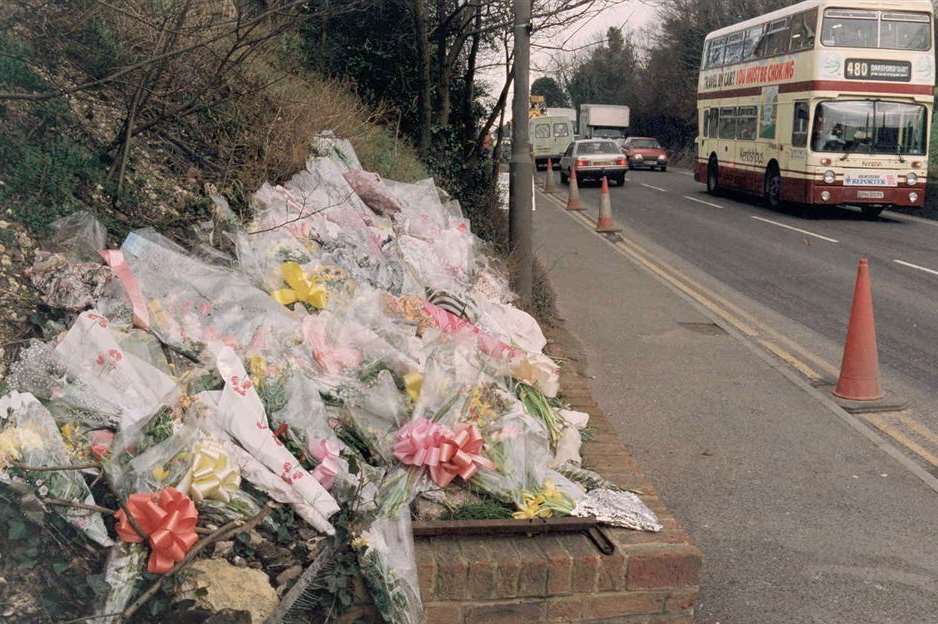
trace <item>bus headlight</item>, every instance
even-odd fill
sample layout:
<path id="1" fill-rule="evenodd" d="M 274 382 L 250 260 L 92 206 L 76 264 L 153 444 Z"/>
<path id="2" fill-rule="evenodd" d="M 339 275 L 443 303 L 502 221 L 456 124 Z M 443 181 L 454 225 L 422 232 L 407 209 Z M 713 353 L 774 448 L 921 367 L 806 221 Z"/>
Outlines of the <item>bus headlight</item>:
<path id="1" fill-rule="evenodd" d="M 909 195 L 910 202 L 914 203 L 918 201 L 919 197 L 918 193 L 912 191 Z"/>
<path id="2" fill-rule="evenodd" d="M 831 170 L 827 170 L 824 174 L 823 180 L 825 184 L 833 184 L 836 179 L 835 173 Z"/>
<path id="3" fill-rule="evenodd" d="M 831 198 L 831 193 L 827 191 L 823 191 L 821 194 L 822 201 L 829 201 Z"/>
<path id="4" fill-rule="evenodd" d="M 913 172 L 908 174 L 907 179 L 907 184 L 910 186 L 915 186 L 918 182 L 918 175 Z"/>

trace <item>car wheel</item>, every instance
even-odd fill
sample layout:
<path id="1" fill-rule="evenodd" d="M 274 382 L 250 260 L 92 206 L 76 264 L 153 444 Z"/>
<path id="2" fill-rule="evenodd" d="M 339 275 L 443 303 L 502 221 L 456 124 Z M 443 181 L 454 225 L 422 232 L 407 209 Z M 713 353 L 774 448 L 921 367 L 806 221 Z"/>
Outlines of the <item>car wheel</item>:
<path id="1" fill-rule="evenodd" d="M 876 206 L 864 206 L 860 208 L 862 212 L 867 218 L 874 219 L 878 218 L 884 210 L 884 207 Z"/>
<path id="2" fill-rule="evenodd" d="M 568 184 L 569 182 L 569 176 L 565 172 L 561 170 L 560 177 L 561 183 L 564 184 Z"/>
<path id="3" fill-rule="evenodd" d="M 707 189 L 708 193 L 716 195 L 719 191 L 719 180 L 718 163 L 715 157 L 711 159 L 708 165 L 707 180 Z"/>
<path id="4" fill-rule="evenodd" d="M 764 182 L 764 197 L 769 207 L 773 209 L 778 209 L 783 206 L 782 193 L 782 179 L 778 170 L 776 167 L 770 167 L 766 174 Z"/>
<path id="5" fill-rule="evenodd" d="M 660 167 L 660 169 L 662 172 L 666 172 L 668 168 L 667 165 L 664 165 Z"/>
<path id="6" fill-rule="evenodd" d="M 624 186 L 625 182 L 625 175 L 624 173 L 622 174 L 617 176 L 615 179 L 616 184 L 621 187 Z"/>

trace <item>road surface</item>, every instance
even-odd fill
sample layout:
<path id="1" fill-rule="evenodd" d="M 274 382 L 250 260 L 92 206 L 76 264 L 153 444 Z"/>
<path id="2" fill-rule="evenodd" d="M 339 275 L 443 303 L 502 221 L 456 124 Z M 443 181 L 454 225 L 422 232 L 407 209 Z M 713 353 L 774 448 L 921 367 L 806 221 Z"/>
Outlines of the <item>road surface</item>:
<path id="1" fill-rule="evenodd" d="M 912 408 L 901 413 L 872 415 L 863 417 L 937 475 L 938 471 L 938 222 L 888 212 L 872 221 L 856 210 L 837 208 L 773 211 L 754 198 L 743 195 L 712 196 L 686 171 L 673 169 L 667 172 L 632 171 L 624 187 L 610 187 L 614 218 L 625 228 L 625 237 L 649 249 L 777 335 L 796 365 L 831 383 L 837 378 L 859 258 L 870 258 L 880 358 L 885 387 L 912 401 Z M 599 202 L 599 185 L 588 183 L 581 188 L 581 198 L 593 215 Z"/>

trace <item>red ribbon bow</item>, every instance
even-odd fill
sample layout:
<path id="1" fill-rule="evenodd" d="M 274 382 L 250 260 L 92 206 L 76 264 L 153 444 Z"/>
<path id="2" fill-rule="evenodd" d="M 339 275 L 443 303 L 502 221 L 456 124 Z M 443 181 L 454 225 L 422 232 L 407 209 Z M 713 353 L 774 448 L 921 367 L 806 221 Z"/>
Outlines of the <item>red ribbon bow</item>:
<path id="1" fill-rule="evenodd" d="M 174 488 L 168 487 L 157 494 L 139 493 L 131 495 L 126 506 L 134 520 L 146 536 L 151 547 L 151 553 L 148 564 L 148 573 L 163 574 L 171 570 L 175 563 L 182 560 L 198 540 L 195 530 L 198 514 L 195 506 L 191 499 Z M 120 510 L 115 515 L 118 521 L 116 528 L 118 535 L 123 542 L 138 543 L 144 541 L 130 523 L 124 511 Z"/>

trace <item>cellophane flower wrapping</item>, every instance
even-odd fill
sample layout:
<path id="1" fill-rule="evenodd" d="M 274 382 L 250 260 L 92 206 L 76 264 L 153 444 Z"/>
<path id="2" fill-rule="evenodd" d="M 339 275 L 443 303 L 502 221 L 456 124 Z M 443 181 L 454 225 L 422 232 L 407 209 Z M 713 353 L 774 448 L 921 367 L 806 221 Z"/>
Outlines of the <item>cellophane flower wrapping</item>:
<path id="1" fill-rule="evenodd" d="M 111 615 L 117 613 L 121 613 L 127 606 L 134 595 L 138 582 L 142 579 L 147 563 L 148 553 L 145 545 L 119 542 L 111 548 L 104 573 L 104 582 L 109 589 L 104 600 L 96 610 L 98 617 L 94 621 L 109 624 L 119 624 L 123 618 L 119 615 Z"/>
<path id="2" fill-rule="evenodd" d="M 33 467 L 56 467 L 67 466 L 72 463 L 61 434 L 48 410 L 33 395 L 14 392 L 0 398 L 0 434 L 9 439 L 6 451 L 16 462 Z M 40 498 L 53 498 L 78 504 L 95 505 L 95 500 L 81 473 L 76 470 L 55 470 L 51 471 L 23 471 L 23 476 L 35 490 Z M 90 539 L 103 546 L 112 546 L 113 540 L 109 537 L 100 512 L 49 504 L 51 508 Z M 11 477 L 8 471 L 14 468 L 0 464 L 0 479 L 10 482 Z"/>
<path id="3" fill-rule="evenodd" d="M 359 547 L 358 559 L 363 575 L 372 595 L 375 605 L 386 624 L 421 624 L 426 620 L 420 595 L 409 508 L 402 508 L 396 517 L 377 519 L 361 534 L 356 543 Z"/>

